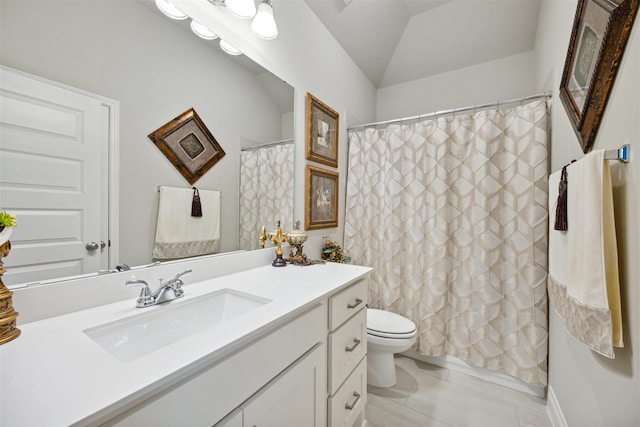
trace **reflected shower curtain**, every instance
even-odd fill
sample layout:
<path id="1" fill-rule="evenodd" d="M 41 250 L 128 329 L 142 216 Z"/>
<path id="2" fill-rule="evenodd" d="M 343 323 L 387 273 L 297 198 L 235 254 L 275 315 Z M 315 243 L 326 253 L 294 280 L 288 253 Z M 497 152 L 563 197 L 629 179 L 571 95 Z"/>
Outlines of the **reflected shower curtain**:
<path id="1" fill-rule="evenodd" d="M 283 144 L 241 151 L 240 184 L 240 249 L 250 250 L 259 248 L 258 238 L 261 226 L 266 225 L 268 231 L 275 229 L 277 220 L 280 220 L 282 229 L 288 231 L 293 229 L 293 207 L 294 143 L 283 143 Z"/>
<path id="2" fill-rule="evenodd" d="M 369 280 L 370 307 L 389 310 L 410 318 L 418 327 L 417 351 L 425 355 L 457 357 L 473 365 L 503 372 L 535 385 L 544 386 L 547 381 L 547 191 L 548 164 L 547 101 L 536 101 L 507 110 L 488 110 L 470 114 L 440 117 L 411 124 L 390 125 L 384 129 L 367 128 L 349 133 L 349 167 L 346 202 L 345 251 L 358 264 L 376 268 Z"/>

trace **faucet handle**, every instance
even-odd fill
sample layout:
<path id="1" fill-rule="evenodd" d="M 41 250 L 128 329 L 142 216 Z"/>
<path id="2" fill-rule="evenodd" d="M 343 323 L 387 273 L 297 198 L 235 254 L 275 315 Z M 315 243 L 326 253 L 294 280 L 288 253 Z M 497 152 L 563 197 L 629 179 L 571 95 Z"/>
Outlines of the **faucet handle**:
<path id="1" fill-rule="evenodd" d="M 192 269 L 188 269 L 182 272 L 183 273 L 178 273 L 175 277 L 174 279 L 176 280 L 180 278 L 180 277 L 184 275 L 192 272 Z"/>
<path id="2" fill-rule="evenodd" d="M 137 280 L 132 277 L 132 280 L 125 281 L 125 285 L 128 287 L 138 286 L 142 287 L 139 298 L 137 300 L 136 307 L 145 307 L 154 304 L 154 298 L 151 294 L 151 290 L 147 282 L 143 280 Z"/>

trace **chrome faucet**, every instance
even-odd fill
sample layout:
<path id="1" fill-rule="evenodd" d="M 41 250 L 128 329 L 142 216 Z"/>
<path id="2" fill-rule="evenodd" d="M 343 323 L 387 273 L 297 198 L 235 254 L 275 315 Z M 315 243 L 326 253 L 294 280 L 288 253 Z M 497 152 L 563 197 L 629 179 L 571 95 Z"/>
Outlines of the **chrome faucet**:
<path id="1" fill-rule="evenodd" d="M 141 286 L 142 288 L 140 295 L 136 303 L 136 307 L 146 307 L 158 304 L 182 297 L 184 293 L 182 286 L 184 283 L 180 277 L 193 271 L 188 269 L 183 272 L 176 275 L 173 279 L 163 282 L 163 279 L 160 279 L 160 286 L 156 291 L 152 292 L 147 282 L 143 280 L 138 280 L 134 279 L 130 280 L 125 283 L 126 287 L 137 286 Z"/>
<path id="2" fill-rule="evenodd" d="M 128 271 L 132 269 L 126 264 L 124 263 L 120 263 L 115 266 L 115 270 L 119 271 L 117 272 Z"/>

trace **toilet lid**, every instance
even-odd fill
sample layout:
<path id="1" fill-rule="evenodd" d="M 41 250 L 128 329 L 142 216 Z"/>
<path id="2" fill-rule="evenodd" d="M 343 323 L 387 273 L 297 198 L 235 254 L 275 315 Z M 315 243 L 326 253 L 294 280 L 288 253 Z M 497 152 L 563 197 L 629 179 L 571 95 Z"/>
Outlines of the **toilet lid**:
<path id="1" fill-rule="evenodd" d="M 375 309 L 367 309 L 367 331 L 373 335 L 384 337 L 397 338 L 402 338 L 409 337 L 415 334 L 416 330 L 415 324 L 410 320 L 397 314 L 387 311 Z"/>

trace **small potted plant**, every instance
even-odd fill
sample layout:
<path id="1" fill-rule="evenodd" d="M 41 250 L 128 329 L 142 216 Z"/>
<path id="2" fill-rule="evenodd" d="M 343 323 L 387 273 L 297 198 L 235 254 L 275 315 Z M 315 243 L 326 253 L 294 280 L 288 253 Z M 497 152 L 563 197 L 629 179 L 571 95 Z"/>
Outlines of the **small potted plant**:
<path id="1" fill-rule="evenodd" d="M 8 241 L 12 231 L 12 228 L 17 226 L 17 222 L 15 216 L 3 210 L 0 210 L 0 245 Z"/>

